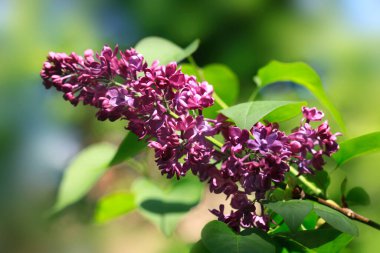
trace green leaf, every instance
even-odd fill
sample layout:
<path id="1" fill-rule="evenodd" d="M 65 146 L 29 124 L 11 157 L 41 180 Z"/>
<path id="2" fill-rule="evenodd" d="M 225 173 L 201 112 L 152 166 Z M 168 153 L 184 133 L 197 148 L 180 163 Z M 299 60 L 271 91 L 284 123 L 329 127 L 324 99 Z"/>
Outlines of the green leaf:
<path id="1" fill-rule="evenodd" d="M 258 86 L 261 88 L 273 83 L 290 81 L 300 85 L 308 89 L 320 102 L 324 106 L 329 110 L 341 128 L 344 130 L 345 126 L 342 118 L 338 111 L 330 101 L 327 97 L 322 85 L 320 78 L 316 72 L 308 65 L 302 62 L 286 63 L 281 62 L 277 61 L 272 61 L 258 71 L 258 75 L 254 79 Z"/>
<path id="2" fill-rule="evenodd" d="M 181 55 L 181 59 L 179 59 L 179 56 L 177 61 L 178 62 L 190 56 L 198 49 L 200 42 L 200 41 L 201 40 L 197 39 L 195 40 L 185 48 L 183 49 L 183 53 Z"/>
<path id="3" fill-rule="evenodd" d="M 201 240 L 200 240 L 192 246 L 190 253 L 210 253 L 210 252 L 205 246 Z"/>
<path id="4" fill-rule="evenodd" d="M 289 115 L 296 116 L 301 112 L 301 108 L 306 102 L 282 101 L 255 101 L 253 102 L 248 102 L 236 105 L 220 111 L 223 114 L 228 117 L 235 122 L 238 127 L 245 129 L 249 129 L 256 123 L 260 120 L 267 116 L 276 122 L 277 118 L 274 116 L 279 114 L 275 111 L 279 109 L 292 111 L 292 113 L 288 112 Z M 284 119 L 282 116 L 278 116 L 283 120 Z M 273 115 L 270 115 L 273 111 Z"/>
<path id="5" fill-rule="evenodd" d="M 316 203 L 314 203 L 314 210 L 318 216 L 319 216 L 323 219 L 329 224 L 336 229 L 343 232 L 351 235 L 358 236 L 358 229 L 354 223 L 347 217 L 339 212 L 332 209 L 323 205 Z"/>
<path id="6" fill-rule="evenodd" d="M 313 208 L 313 206 L 311 202 L 300 200 L 290 200 L 288 201 L 282 201 L 274 202 L 266 204 L 267 207 L 271 209 L 278 214 L 283 217 L 285 222 L 288 226 L 291 231 L 296 231 L 303 222 L 305 217 L 310 213 Z"/>
<path id="7" fill-rule="evenodd" d="M 265 253 L 276 252 L 276 247 L 270 240 L 268 236 L 260 231 L 255 230 L 256 233 L 251 233 L 247 235 L 240 235 L 231 230 L 226 224 L 218 221 L 211 221 L 204 227 L 201 234 L 202 242 L 211 253 L 249 253 L 253 252 L 258 253 Z"/>
<path id="8" fill-rule="evenodd" d="M 349 244 L 347 243 L 352 242 L 353 236 L 339 231 L 330 227 L 326 228 L 323 228 L 315 230 L 311 230 L 299 231 L 295 233 L 289 234 L 291 233 L 283 234 L 281 236 L 286 236 L 297 242 L 307 248 L 319 253 L 330 253 L 339 252 Z"/>
<path id="9" fill-rule="evenodd" d="M 275 202 L 275 201 L 279 201 L 284 200 L 285 196 L 285 190 L 284 190 L 280 188 L 275 188 L 275 189 L 271 191 L 269 196 L 269 200 Z"/>
<path id="10" fill-rule="evenodd" d="M 346 200 L 349 206 L 358 205 L 363 205 L 365 206 L 370 204 L 370 198 L 367 192 L 361 187 L 354 187 L 347 193 Z"/>
<path id="11" fill-rule="evenodd" d="M 308 104 L 305 102 L 293 102 L 295 103 L 290 103 L 285 106 L 282 106 L 278 108 L 271 112 L 262 119 L 265 120 L 269 122 L 282 122 L 290 119 L 295 117 L 301 113 L 301 108 L 302 106 L 306 106 Z"/>
<path id="12" fill-rule="evenodd" d="M 333 155 L 333 157 L 339 165 L 341 165 L 353 158 L 366 154 L 378 151 L 380 151 L 380 132 L 375 132 L 368 134 L 364 135 L 344 141 L 339 144 L 340 148 L 338 152 Z"/>
<path id="13" fill-rule="evenodd" d="M 59 188 L 57 200 L 50 213 L 54 213 L 59 211 L 82 198 L 93 186 L 107 169 L 112 158 L 115 153 L 115 146 L 105 143 L 97 143 L 86 148 L 79 153 L 72 161 L 69 166 L 65 171 Z"/>
<path id="14" fill-rule="evenodd" d="M 184 74 L 191 75 L 196 77 L 198 81 L 201 81 L 201 77 L 200 77 L 198 72 L 196 68 L 195 66 L 194 68 L 194 65 L 187 63 L 182 63 L 181 65 L 181 69 Z"/>
<path id="15" fill-rule="evenodd" d="M 136 202 L 142 215 L 143 215 L 152 222 L 166 235 L 171 235 L 175 229 L 178 223 L 188 211 L 199 203 L 202 194 L 203 186 L 196 177 L 188 176 L 180 180 L 171 185 L 171 187 L 167 189 L 162 189 L 153 182 L 146 179 L 140 179 L 135 181 L 132 186 L 132 190 L 135 194 L 136 198 Z"/>
<path id="16" fill-rule="evenodd" d="M 149 65 L 155 60 L 159 60 L 160 64 L 164 65 L 174 61 L 179 62 L 189 56 L 196 51 L 199 45 L 199 41 L 198 39 L 194 41 L 188 46 L 184 49 L 173 43 L 163 38 L 151 36 L 153 37 L 147 37 L 141 40 L 136 44 L 135 48 L 137 52 L 142 54 Z"/>
<path id="17" fill-rule="evenodd" d="M 139 140 L 137 136 L 131 132 L 129 132 L 123 140 L 119 146 L 119 147 L 111 162 L 110 163 L 111 166 L 118 164 L 125 161 L 130 158 L 133 157 L 143 150 L 143 149 L 147 147 L 147 143 L 143 140 Z"/>
<path id="18" fill-rule="evenodd" d="M 228 67 L 222 64 L 212 64 L 205 66 L 202 70 L 202 68 L 197 69 L 196 67 L 190 64 L 182 64 L 182 71 L 187 74 L 196 76 L 199 81 L 205 80 L 213 86 L 215 92 L 221 99 L 225 103 L 229 106 L 231 106 L 235 104 L 237 100 L 239 92 L 239 81 L 235 73 Z M 219 110 L 223 108 L 217 103 L 213 103 L 215 104 L 211 107 L 203 110 L 203 116 L 210 118 L 215 118 L 217 115 Z M 201 73 L 202 76 L 198 75 Z"/>
<path id="19" fill-rule="evenodd" d="M 225 65 L 219 64 L 211 64 L 203 67 L 203 74 L 206 81 L 213 85 L 215 93 L 229 106 L 231 106 L 235 104 L 237 100 L 239 92 L 239 81 L 237 77 L 233 71 Z M 217 115 L 219 110 L 222 109 L 219 104 L 215 103 L 212 107 L 204 109 L 203 114 L 206 117 L 211 118 L 215 118 Z"/>
<path id="20" fill-rule="evenodd" d="M 353 236 L 345 233 L 341 233 L 332 241 L 323 245 L 319 247 L 318 246 L 317 252 L 320 253 L 326 253 L 341 252 L 341 250 L 345 248 L 353 239 Z"/>
<path id="21" fill-rule="evenodd" d="M 117 217 L 128 213 L 136 208 L 134 195 L 131 193 L 120 192 L 118 193 L 113 193 L 109 195 L 103 197 L 98 201 L 95 213 L 94 219 L 96 223 L 103 223 L 113 219 Z"/>

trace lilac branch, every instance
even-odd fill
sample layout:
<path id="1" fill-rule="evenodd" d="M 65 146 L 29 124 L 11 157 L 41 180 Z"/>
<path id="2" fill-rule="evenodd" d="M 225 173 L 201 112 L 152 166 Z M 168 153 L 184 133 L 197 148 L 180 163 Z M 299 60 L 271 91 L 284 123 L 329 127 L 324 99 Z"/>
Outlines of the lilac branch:
<path id="1" fill-rule="evenodd" d="M 337 211 L 341 213 L 347 217 L 353 220 L 355 220 L 378 230 L 380 230 L 380 224 L 370 219 L 359 214 L 348 208 L 342 207 L 334 203 L 328 201 L 319 197 L 317 197 L 305 194 L 305 198 L 321 204 Z"/>
<path id="2" fill-rule="evenodd" d="M 208 183 L 210 191 L 217 194 L 224 193 L 230 200 L 230 204 L 233 210 L 228 214 L 224 212 L 224 206 L 220 204 L 219 209 L 210 210 L 219 219 L 237 231 L 243 228 L 256 227 L 268 232 L 270 219 L 269 215 L 257 208 L 275 184 L 285 181 L 285 173 L 289 171 L 291 165 L 295 165 L 299 174 L 309 174 L 324 168 L 324 156 L 330 156 L 339 149 L 336 140 L 337 134 L 332 134 L 327 121 L 314 128 L 310 125 L 309 121 L 320 121 L 324 114 L 315 108 L 303 108 L 304 118 L 297 129 L 288 135 L 281 131 L 276 123 L 267 124 L 257 123 L 249 130 L 238 128 L 221 115 L 214 119 L 205 118 L 198 112 L 214 104 L 213 87 L 205 81 L 197 82 L 196 77 L 184 75 L 174 62 L 163 66 L 156 61 L 149 67 L 142 56 L 133 49 L 122 51 L 105 46 L 100 54 L 94 55 L 93 50 L 87 50 L 83 57 L 74 54 L 50 53 L 41 73 L 46 88 L 54 87 L 64 93 L 64 98 L 76 106 L 80 101 L 98 108 L 97 116 L 99 120 L 128 120 L 127 129 L 134 133 L 141 139 L 147 140 L 148 146 L 155 150 L 155 161 L 161 173 L 169 178 L 175 177 L 179 179 L 190 171 L 201 180 Z M 213 137 L 221 133 L 225 143 L 220 142 Z M 114 80 L 125 80 L 116 84 Z M 222 107 L 229 106 L 222 103 Z"/>

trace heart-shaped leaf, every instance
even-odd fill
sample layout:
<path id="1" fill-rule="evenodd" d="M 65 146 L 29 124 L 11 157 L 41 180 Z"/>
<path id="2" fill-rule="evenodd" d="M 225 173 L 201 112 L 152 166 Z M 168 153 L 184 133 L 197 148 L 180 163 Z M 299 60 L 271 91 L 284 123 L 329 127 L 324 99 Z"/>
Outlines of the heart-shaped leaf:
<path id="1" fill-rule="evenodd" d="M 346 200 L 349 206 L 358 205 L 363 205 L 365 206 L 370 204 L 370 198 L 367 192 L 361 187 L 354 187 L 347 193 Z"/>
<path id="2" fill-rule="evenodd" d="M 254 231 L 258 233 L 251 233 L 247 235 L 242 235 L 238 234 L 233 231 L 224 223 L 217 221 L 212 221 L 205 226 L 202 231 L 201 236 L 203 245 L 212 253 L 249 253 L 253 252 L 260 253 L 265 253 L 276 252 L 276 246 L 272 243 L 270 238 L 265 234 L 260 231 L 256 230 Z"/>
<path id="3" fill-rule="evenodd" d="M 375 132 L 368 134 L 364 135 L 344 141 L 339 144 L 340 148 L 338 152 L 333 155 L 333 157 L 339 165 L 341 165 L 353 158 L 366 154 L 378 151 L 380 151 L 380 132 Z"/>
<path id="4" fill-rule="evenodd" d="M 219 64 L 211 64 L 204 67 L 203 72 L 205 80 L 211 84 L 214 88 L 215 93 L 229 106 L 232 106 L 236 101 L 238 97 L 239 91 L 239 81 L 237 77 L 233 71 L 225 65 Z M 219 110 L 222 109 L 219 104 L 215 103 L 212 107 L 204 109 L 204 115 L 209 118 L 215 118 L 217 115 Z"/>
<path id="5" fill-rule="evenodd" d="M 342 117 L 338 111 L 330 101 L 327 97 L 322 85 L 320 78 L 316 72 L 308 65 L 302 62 L 286 63 L 281 62 L 277 61 L 273 61 L 268 64 L 259 70 L 257 75 L 254 79 L 258 86 L 261 88 L 273 83 L 280 82 L 290 81 L 302 86 L 308 89 L 320 102 L 324 106 L 330 111 L 341 128 L 344 130 L 345 126 Z"/>
<path id="6" fill-rule="evenodd" d="M 113 145 L 105 143 L 97 143 L 86 148 L 79 153 L 73 160 L 65 171 L 59 188 L 57 200 L 50 213 L 54 213 L 59 211 L 82 198 L 93 186 L 108 168 L 111 160 L 115 153 L 115 148 Z"/>
<path id="7" fill-rule="evenodd" d="M 295 232 L 303 222 L 306 216 L 310 213 L 313 208 L 313 204 L 309 201 L 297 200 L 291 200 L 287 201 L 272 202 L 265 205 L 281 216 L 282 216 L 285 222 L 288 226 L 291 231 Z"/>
<path id="8" fill-rule="evenodd" d="M 186 63 L 182 63 L 181 65 L 181 69 L 183 73 L 188 75 L 195 76 L 199 82 L 202 79 L 199 75 L 199 73 L 196 67 L 192 64 Z"/>
<path id="9" fill-rule="evenodd" d="M 323 205 L 316 203 L 314 203 L 314 210 L 318 216 L 319 216 L 323 219 L 329 224 L 336 229 L 343 232 L 351 235 L 358 236 L 358 229 L 356 225 L 347 217 L 341 213 Z"/>
<path id="10" fill-rule="evenodd" d="M 109 195 L 103 197 L 98 201 L 95 213 L 94 219 L 96 223 L 103 223 L 113 219 L 117 217 L 128 213 L 136 208 L 134 195 L 131 193 L 120 192 L 118 193 L 113 193 Z"/>
<path id="11" fill-rule="evenodd" d="M 119 147 L 111 162 L 110 161 L 110 166 L 118 164 L 132 157 L 133 157 L 143 150 L 143 149 L 147 147 L 147 143 L 143 140 L 139 140 L 137 136 L 131 132 L 129 132 L 123 140 L 119 146 Z"/>
<path id="12" fill-rule="evenodd" d="M 306 104 L 305 102 L 283 101 L 256 101 L 252 102 L 248 102 L 239 104 L 220 111 L 220 112 L 234 121 L 238 127 L 245 129 L 249 129 L 257 122 L 265 117 L 269 117 L 273 121 L 288 119 L 297 115 L 301 113 L 301 107 Z M 280 109 L 287 112 L 287 117 L 278 113 Z M 274 113 L 271 115 L 269 114 Z"/>
<path id="13" fill-rule="evenodd" d="M 199 40 L 193 41 L 189 46 L 184 49 L 180 47 L 172 42 L 162 38 L 153 36 L 151 37 L 147 37 L 141 40 L 136 44 L 135 48 L 137 52 L 143 55 L 148 64 L 150 64 L 155 60 L 159 60 L 160 64 L 164 65 L 174 61 L 174 62 L 178 62 L 184 59 L 189 56 L 196 51 L 199 45 Z"/>
<path id="14" fill-rule="evenodd" d="M 135 181 L 132 186 L 132 190 L 136 197 L 136 202 L 141 213 L 158 227 L 166 235 L 171 235 L 180 220 L 188 211 L 199 203 L 203 189 L 203 185 L 194 177 L 188 175 L 188 176 L 171 185 L 171 187 L 167 189 L 162 189 L 152 182 L 146 179 L 140 179 Z"/>

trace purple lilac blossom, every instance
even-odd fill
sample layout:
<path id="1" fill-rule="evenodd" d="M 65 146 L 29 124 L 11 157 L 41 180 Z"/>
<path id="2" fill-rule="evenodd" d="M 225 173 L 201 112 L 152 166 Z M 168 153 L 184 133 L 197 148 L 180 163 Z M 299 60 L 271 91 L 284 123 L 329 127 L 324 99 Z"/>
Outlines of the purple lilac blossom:
<path id="1" fill-rule="evenodd" d="M 324 113 L 323 112 L 318 110 L 316 107 L 310 108 L 306 107 L 302 107 L 302 112 L 307 123 L 309 123 L 311 121 L 320 121 L 324 117 Z"/>
<path id="2" fill-rule="evenodd" d="M 201 180 L 208 183 L 210 191 L 217 194 L 224 193 L 230 200 L 231 210 L 229 214 L 225 214 L 225 207 L 221 204 L 219 209 L 209 210 L 221 220 L 237 231 L 243 228 L 256 227 L 265 231 L 269 229 L 270 216 L 266 215 L 261 201 L 267 197 L 267 193 L 279 183 L 283 182 L 291 166 L 297 166 L 300 175 L 323 169 L 324 156 L 330 156 L 339 149 L 336 138 L 340 133 L 332 134 L 327 121 L 314 128 L 308 123 L 322 120 L 324 113 L 314 108 L 302 107 L 304 117 L 301 121 L 301 126 L 288 135 L 279 130 L 278 124 L 268 124 L 256 123 L 249 131 L 235 126 L 221 114 L 215 120 L 204 118 L 201 113 L 202 110 L 213 105 L 213 87 L 206 82 L 198 82 L 196 77 L 184 74 L 175 62 L 163 66 L 156 61 L 149 67 L 142 55 L 132 48 L 123 52 L 116 47 L 112 50 L 109 46 L 105 46 L 99 54 L 87 49 L 82 57 L 74 53 L 69 55 L 62 53 L 49 53 L 41 71 L 41 77 L 46 88 L 54 87 L 64 93 L 63 97 L 75 106 L 80 102 L 91 105 L 98 108 L 97 116 L 99 120 L 128 120 L 127 129 L 148 142 L 148 146 L 155 150 L 155 160 L 161 173 L 169 178 L 175 177 L 179 179 L 187 174 L 189 170 Z M 221 133 L 224 139 L 224 146 L 217 148 L 207 139 Z"/>

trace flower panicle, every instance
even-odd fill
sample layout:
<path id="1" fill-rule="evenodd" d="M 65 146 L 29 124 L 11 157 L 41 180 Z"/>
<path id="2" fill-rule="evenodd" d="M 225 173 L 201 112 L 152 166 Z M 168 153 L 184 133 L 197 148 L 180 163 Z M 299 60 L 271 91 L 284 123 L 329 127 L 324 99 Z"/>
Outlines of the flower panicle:
<path id="1" fill-rule="evenodd" d="M 161 173 L 169 178 L 175 177 L 179 179 L 187 174 L 189 170 L 201 180 L 209 184 L 209 190 L 214 193 L 223 193 L 229 197 L 232 210 L 229 214 L 225 214 L 223 205 L 210 211 L 221 220 L 237 231 L 243 228 L 256 227 L 265 231 L 269 229 L 270 218 L 264 211 L 261 201 L 266 198 L 268 192 L 285 179 L 285 173 L 293 166 L 297 168 L 300 174 L 312 174 L 317 170 L 323 170 L 324 156 L 330 156 L 340 148 L 336 141 L 339 133 L 332 134 L 327 121 L 313 129 L 310 122 L 322 120 L 324 113 L 314 108 L 302 107 L 303 117 L 300 126 L 288 135 L 279 130 L 278 124 L 273 123 L 267 124 L 257 123 L 249 130 L 239 128 L 228 122 L 224 116 L 220 115 L 215 119 L 209 119 L 202 116 L 201 111 L 213 105 L 213 86 L 205 82 L 198 82 L 196 77 L 184 74 L 174 61 L 164 66 L 155 61 L 149 67 L 142 55 L 132 48 L 122 52 L 117 46 L 113 49 L 105 45 L 101 52 L 96 54 L 91 50 L 86 50 L 83 57 L 74 53 L 68 54 L 50 52 L 40 74 L 46 88 L 54 88 L 63 93 L 63 97 L 75 106 L 81 102 L 98 108 L 97 116 L 99 120 L 113 120 L 123 119 L 128 120 L 127 128 L 139 137 L 148 141 L 148 146 L 155 150 L 155 160 Z M 223 135 L 224 143 L 219 151 L 208 139 L 219 134 Z"/>

